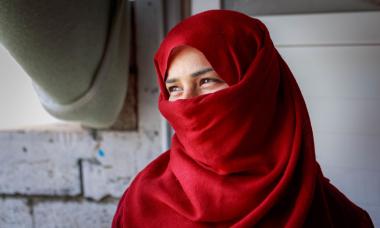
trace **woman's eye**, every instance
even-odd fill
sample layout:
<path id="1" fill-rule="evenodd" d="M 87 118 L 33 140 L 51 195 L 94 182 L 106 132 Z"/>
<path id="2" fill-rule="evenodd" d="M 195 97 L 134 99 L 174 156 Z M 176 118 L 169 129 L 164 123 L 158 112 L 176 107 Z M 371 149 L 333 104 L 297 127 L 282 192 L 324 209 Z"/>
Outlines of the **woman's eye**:
<path id="1" fill-rule="evenodd" d="M 200 85 L 215 83 L 221 82 L 220 80 L 212 78 L 204 78 L 200 80 Z"/>
<path id="2" fill-rule="evenodd" d="M 168 88 L 169 93 L 174 92 L 181 91 L 181 88 L 177 86 L 172 86 Z"/>

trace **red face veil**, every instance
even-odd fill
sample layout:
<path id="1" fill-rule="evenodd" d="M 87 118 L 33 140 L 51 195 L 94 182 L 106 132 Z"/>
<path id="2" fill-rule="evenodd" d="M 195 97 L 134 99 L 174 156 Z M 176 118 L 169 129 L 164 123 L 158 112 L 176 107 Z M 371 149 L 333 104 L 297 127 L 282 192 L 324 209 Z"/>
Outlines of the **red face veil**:
<path id="1" fill-rule="evenodd" d="M 175 130 L 170 150 L 164 153 L 150 164 L 137 176 L 120 201 L 113 223 L 113 227 L 290 227 L 373 227 L 366 212 L 356 206 L 335 188 L 324 178 L 315 158 L 312 129 L 306 106 L 301 93 L 290 70 L 275 48 L 265 25 L 258 20 L 236 12 L 224 10 L 212 10 L 188 18 L 172 29 L 162 43 L 154 59 L 161 91 L 159 99 L 159 109 Z M 171 52 L 176 48 L 185 45 L 190 46 L 202 52 L 218 74 L 222 78 L 229 84 L 228 88 L 212 93 L 185 100 L 169 101 L 164 82 Z"/>

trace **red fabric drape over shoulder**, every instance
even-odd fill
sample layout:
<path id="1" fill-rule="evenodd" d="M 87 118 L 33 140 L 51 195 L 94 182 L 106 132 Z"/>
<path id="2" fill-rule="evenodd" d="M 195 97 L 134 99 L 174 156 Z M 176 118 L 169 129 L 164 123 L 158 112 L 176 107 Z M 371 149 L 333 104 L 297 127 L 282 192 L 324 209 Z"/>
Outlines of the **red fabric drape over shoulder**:
<path id="1" fill-rule="evenodd" d="M 159 99 L 159 109 L 175 130 L 170 150 L 164 153 L 140 172 L 121 199 L 113 223 L 113 227 L 288 227 L 373 227 L 368 214 L 350 201 L 324 178 L 315 158 L 312 129 L 305 103 L 295 80 L 290 70 L 275 48 L 265 25 L 258 20 L 236 12 L 224 10 L 212 10 L 191 17 L 178 24 L 165 38 L 156 54 L 154 59 L 161 91 Z M 199 50 L 204 54 L 215 70 L 230 86 L 215 93 L 184 100 L 169 102 L 164 83 L 170 54 L 174 47 L 187 45 Z"/>

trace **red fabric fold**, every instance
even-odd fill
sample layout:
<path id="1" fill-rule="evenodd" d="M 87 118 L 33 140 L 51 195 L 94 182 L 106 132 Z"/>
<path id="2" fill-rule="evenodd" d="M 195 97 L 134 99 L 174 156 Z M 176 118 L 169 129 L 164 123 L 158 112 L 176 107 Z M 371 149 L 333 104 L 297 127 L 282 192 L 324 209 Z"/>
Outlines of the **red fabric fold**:
<path id="1" fill-rule="evenodd" d="M 289 68 L 275 48 L 265 25 L 258 20 L 233 11 L 221 10 L 212 10 L 188 18 L 175 27 L 165 38 L 155 56 L 155 61 L 161 93 L 159 99 L 159 109 L 175 130 L 170 150 L 164 153 L 140 172 L 122 198 L 113 222 L 113 227 L 291 227 L 374 227 L 366 212 L 355 205 L 325 179 L 316 161 L 311 123 L 303 97 Z M 229 85 L 227 89 L 189 99 L 170 102 L 164 83 L 170 55 L 173 49 L 183 45 L 190 46 L 199 50 L 204 54 L 214 69 Z"/>

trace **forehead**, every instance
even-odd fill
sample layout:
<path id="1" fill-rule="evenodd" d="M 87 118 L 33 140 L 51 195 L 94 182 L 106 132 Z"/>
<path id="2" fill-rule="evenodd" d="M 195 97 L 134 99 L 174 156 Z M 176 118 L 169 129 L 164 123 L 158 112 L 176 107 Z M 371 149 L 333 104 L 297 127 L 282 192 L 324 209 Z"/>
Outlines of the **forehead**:
<path id="1" fill-rule="evenodd" d="M 211 67 L 211 65 L 202 52 L 192 47 L 188 46 L 183 46 L 175 48 L 172 52 L 170 56 L 169 61 L 167 72 L 167 79 L 169 78 L 189 75 L 198 70 L 202 69 L 206 67 Z"/>

